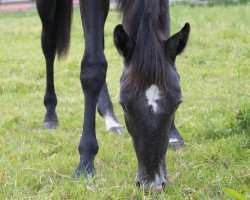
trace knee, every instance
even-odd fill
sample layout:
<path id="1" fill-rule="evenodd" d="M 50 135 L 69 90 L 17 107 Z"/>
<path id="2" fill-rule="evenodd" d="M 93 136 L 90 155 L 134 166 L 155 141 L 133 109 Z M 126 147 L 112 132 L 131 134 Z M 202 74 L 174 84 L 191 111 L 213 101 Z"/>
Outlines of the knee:
<path id="1" fill-rule="evenodd" d="M 80 78 L 82 86 L 84 90 L 85 91 L 89 91 L 87 90 L 94 92 L 100 92 L 102 88 L 106 78 L 107 64 L 107 62 L 105 58 L 92 60 L 90 59 L 85 59 L 85 57 L 82 61 L 81 68 L 81 73 Z"/>

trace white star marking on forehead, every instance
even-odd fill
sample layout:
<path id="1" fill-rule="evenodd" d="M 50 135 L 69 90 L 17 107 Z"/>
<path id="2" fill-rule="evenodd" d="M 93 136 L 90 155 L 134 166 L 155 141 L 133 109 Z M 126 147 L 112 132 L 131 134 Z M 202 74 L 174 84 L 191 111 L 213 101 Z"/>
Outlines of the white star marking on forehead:
<path id="1" fill-rule="evenodd" d="M 154 112 L 156 113 L 158 110 L 158 105 L 156 101 L 159 100 L 160 100 L 160 91 L 158 87 L 159 86 L 157 86 L 153 84 L 153 85 L 150 86 L 149 89 L 146 90 L 146 94 L 147 102 L 149 106 L 152 106 Z"/>

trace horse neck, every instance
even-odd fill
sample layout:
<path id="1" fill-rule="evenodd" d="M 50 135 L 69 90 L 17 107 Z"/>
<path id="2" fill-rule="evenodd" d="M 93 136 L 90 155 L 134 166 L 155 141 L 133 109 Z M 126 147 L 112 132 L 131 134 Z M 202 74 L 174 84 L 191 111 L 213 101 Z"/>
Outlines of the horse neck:
<path id="1" fill-rule="evenodd" d="M 158 20 L 157 24 L 159 24 L 158 29 L 159 37 L 163 40 L 167 40 L 170 36 L 170 19 L 169 4 L 169 0 L 164 1 L 160 0 L 158 1 L 161 5 L 159 10 L 157 13 L 153 13 L 154 11 L 156 6 L 155 5 L 154 7 L 152 3 L 146 3 L 146 1 L 149 1 L 154 2 L 151 0 L 141 0 L 141 3 L 144 3 L 144 6 L 137 6 L 137 9 L 127 9 L 123 12 L 123 16 L 122 23 L 125 30 L 128 34 L 129 35 L 136 40 L 136 37 L 140 22 L 145 13 L 150 13 L 153 17 L 157 16 L 157 20 Z M 147 4 L 147 8 L 142 8 L 146 6 Z"/>

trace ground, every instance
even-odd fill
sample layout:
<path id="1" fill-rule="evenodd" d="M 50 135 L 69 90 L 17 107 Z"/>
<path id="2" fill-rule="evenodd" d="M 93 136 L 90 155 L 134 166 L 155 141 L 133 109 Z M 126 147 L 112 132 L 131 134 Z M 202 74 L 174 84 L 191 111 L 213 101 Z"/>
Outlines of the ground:
<path id="1" fill-rule="evenodd" d="M 188 21 L 192 26 L 190 41 L 186 50 L 177 61 L 178 69 L 180 73 L 184 101 L 177 112 L 176 123 L 186 142 L 185 148 L 178 152 L 168 151 L 167 155 L 168 175 L 169 184 L 165 192 L 157 195 L 149 193 L 145 195 L 143 191 L 134 186 L 137 163 L 130 137 L 127 131 L 121 136 L 106 133 L 103 120 L 97 116 L 97 133 L 100 149 L 95 161 L 97 173 L 94 179 L 87 180 L 71 178 L 79 159 L 77 148 L 81 133 L 83 118 L 83 97 L 79 79 L 80 63 L 84 48 L 83 35 L 80 21 L 79 10 L 75 9 L 70 53 L 65 61 L 56 62 L 55 73 L 55 82 L 58 99 L 57 111 L 61 127 L 52 131 L 45 131 L 41 128 L 45 110 L 43 103 L 43 97 L 45 89 L 45 64 L 40 45 L 40 36 L 41 24 L 35 11 L 15 13 L 0 13 L 0 139 L 0 199 L 182 199 L 229 199 L 224 188 L 230 188 L 245 196 L 250 186 L 250 133 L 249 126 L 250 104 L 250 28 L 250 4 L 234 6 L 193 6 L 175 5 L 171 7 L 172 25 L 172 33 L 176 32 Z M 109 15 L 105 30 L 106 46 L 106 53 L 109 64 L 107 80 L 117 116 L 124 126 L 122 110 L 119 105 L 119 79 L 122 69 L 122 59 L 117 53 L 112 40 L 112 36 L 115 25 L 121 21 L 118 13 L 113 11 Z"/>

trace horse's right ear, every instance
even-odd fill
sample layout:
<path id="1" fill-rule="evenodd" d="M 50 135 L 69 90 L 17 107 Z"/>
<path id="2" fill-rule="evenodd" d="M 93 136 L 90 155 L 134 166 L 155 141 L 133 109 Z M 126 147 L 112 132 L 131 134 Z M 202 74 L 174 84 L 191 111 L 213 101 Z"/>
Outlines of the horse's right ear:
<path id="1" fill-rule="evenodd" d="M 190 27 L 189 23 L 186 23 L 184 27 L 177 33 L 172 36 L 165 42 L 165 46 L 166 54 L 168 54 L 171 58 L 174 62 L 176 57 L 176 56 L 183 52 L 187 44 L 189 37 L 190 31 Z"/>
<path id="2" fill-rule="evenodd" d="M 118 25 L 117 25 L 114 31 L 114 42 L 117 49 L 120 54 L 127 60 L 131 58 L 133 51 L 135 43 L 134 42 L 127 34 L 124 29 L 122 25 L 120 24 Z"/>

